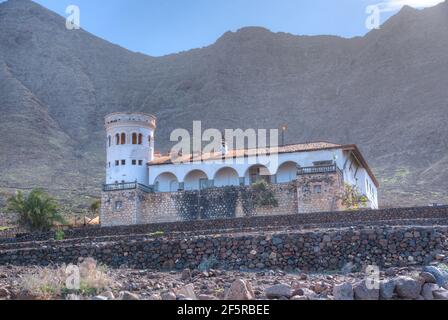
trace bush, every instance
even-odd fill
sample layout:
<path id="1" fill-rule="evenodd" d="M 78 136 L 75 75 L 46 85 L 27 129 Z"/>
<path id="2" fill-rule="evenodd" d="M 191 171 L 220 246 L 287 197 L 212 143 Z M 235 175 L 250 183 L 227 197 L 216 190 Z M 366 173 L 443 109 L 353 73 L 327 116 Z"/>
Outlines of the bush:
<path id="1" fill-rule="evenodd" d="M 57 241 L 61 241 L 65 239 L 65 232 L 63 230 L 59 229 L 55 232 L 55 240 Z"/>
<path id="2" fill-rule="evenodd" d="M 359 190 L 356 186 L 352 185 L 346 183 L 344 187 L 344 191 L 340 197 L 339 197 L 342 202 L 343 206 L 348 210 L 357 210 L 361 208 L 366 208 L 369 200 L 366 196 L 360 194 Z"/>
<path id="3" fill-rule="evenodd" d="M 58 205 L 54 199 L 46 193 L 38 189 L 32 191 L 25 197 L 21 191 L 18 191 L 16 195 L 7 200 L 7 210 L 18 215 L 18 223 L 23 227 L 31 231 L 45 232 L 50 230 L 54 226 L 55 222 L 65 223 L 65 221 L 58 211 Z"/>
<path id="4" fill-rule="evenodd" d="M 96 261 L 92 258 L 86 258 L 74 268 L 69 268 L 65 265 L 55 268 L 45 267 L 47 268 L 37 268 L 35 272 L 25 275 L 21 280 L 20 284 L 23 291 L 30 295 L 39 299 L 45 300 L 59 298 L 63 297 L 68 294 L 73 293 L 90 296 L 95 295 L 106 289 L 110 289 L 114 283 L 113 279 L 108 275 L 107 270 L 104 266 L 98 265 Z M 66 287 L 69 282 L 69 278 L 74 274 L 67 271 L 74 269 L 80 272 L 74 276 L 79 276 L 79 288 Z"/>
<path id="5" fill-rule="evenodd" d="M 278 207 L 278 201 L 275 197 L 275 194 L 269 189 L 269 185 L 266 181 L 262 180 L 259 181 L 252 184 L 252 188 L 254 192 L 253 197 L 254 205 L 260 207 L 264 207 L 269 206 L 274 207 Z"/>

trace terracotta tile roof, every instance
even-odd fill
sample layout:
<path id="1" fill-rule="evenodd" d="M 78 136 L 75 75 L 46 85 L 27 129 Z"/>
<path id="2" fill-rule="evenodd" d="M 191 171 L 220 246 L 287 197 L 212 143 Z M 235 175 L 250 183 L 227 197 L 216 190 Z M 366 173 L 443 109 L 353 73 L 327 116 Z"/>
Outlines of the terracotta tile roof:
<path id="1" fill-rule="evenodd" d="M 345 151 L 351 152 L 366 170 L 377 188 L 379 187 L 379 183 L 357 146 L 352 144 L 350 145 L 343 145 L 327 142 L 312 142 L 310 143 L 295 144 L 283 146 L 279 146 L 277 153 L 281 154 L 299 152 L 306 152 L 326 150 L 341 149 Z M 222 154 L 218 152 L 216 153 L 208 153 L 194 156 L 190 155 L 182 156 L 176 160 L 185 163 L 196 161 L 218 160 L 222 158 Z M 259 154 L 266 154 L 266 151 L 269 151 L 269 147 L 264 150 L 260 149 L 249 149 L 231 150 L 225 155 L 228 157 L 237 158 L 247 156 L 251 156 Z M 150 166 L 155 166 L 159 165 L 172 164 L 172 157 L 169 155 L 163 155 L 157 157 L 152 161 L 147 164 Z"/>
<path id="2" fill-rule="evenodd" d="M 326 142 L 313 142 L 311 143 L 296 144 L 290 145 L 280 146 L 276 149 L 270 150 L 276 152 L 274 151 L 279 150 L 275 153 L 283 154 L 284 153 L 305 152 L 322 150 L 331 149 L 337 149 L 342 148 L 342 145 Z M 222 154 L 218 152 L 214 153 L 206 153 L 199 155 L 199 154 L 192 156 L 193 155 L 188 155 L 180 157 L 176 160 L 186 163 L 196 161 L 218 160 L 222 158 Z M 226 155 L 226 157 L 231 158 L 237 158 L 247 156 L 251 156 L 259 154 L 265 154 L 269 151 L 269 147 L 265 149 L 248 149 L 230 150 Z M 147 164 L 151 166 L 167 164 L 172 164 L 171 155 L 165 155 L 157 157 L 152 161 Z"/>

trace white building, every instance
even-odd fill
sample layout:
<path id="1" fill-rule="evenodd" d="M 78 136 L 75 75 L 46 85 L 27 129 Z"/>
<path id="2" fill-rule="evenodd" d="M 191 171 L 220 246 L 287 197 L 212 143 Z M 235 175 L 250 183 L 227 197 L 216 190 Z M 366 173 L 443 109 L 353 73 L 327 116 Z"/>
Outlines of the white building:
<path id="1" fill-rule="evenodd" d="M 289 183 L 297 179 L 298 175 L 339 171 L 342 175 L 344 183 L 356 186 L 360 193 L 366 196 L 369 200 L 369 208 L 378 209 L 378 182 L 369 167 L 356 145 L 342 145 L 326 142 L 319 142 L 281 146 L 273 152 L 267 149 L 257 150 L 229 150 L 206 154 L 188 155 L 182 157 L 182 163 L 173 163 L 171 156 L 154 156 L 154 134 L 156 127 L 156 117 L 139 113 L 115 113 L 106 117 L 107 143 L 107 184 L 137 183 L 152 188 L 153 192 L 165 193 L 181 191 L 198 190 L 213 187 L 217 187 L 250 185 L 261 178 L 273 184 L 280 184 Z"/>

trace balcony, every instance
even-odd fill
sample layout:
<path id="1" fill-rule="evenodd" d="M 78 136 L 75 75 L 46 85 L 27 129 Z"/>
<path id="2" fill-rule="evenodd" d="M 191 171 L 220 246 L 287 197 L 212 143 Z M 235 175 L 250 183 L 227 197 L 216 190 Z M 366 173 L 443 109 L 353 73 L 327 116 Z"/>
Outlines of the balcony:
<path id="1" fill-rule="evenodd" d="M 320 166 L 306 167 L 298 168 L 298 175 L 318 174 L 335 173 L 340 171 L 336 164 L 332 164 L 334 165 Z"/>
<path id="2" fill-rule="evenodd" d="M 128 183 L 108 184 L 104 184 L 103 187 L 103 191 L 106 192 L 116 191 L 133 190 L 138 189 L 142 191 L 147 193 L 151 193 L 154 192 L 153 188 L 140 184 L 136 182 L 131 182 L 133 183 Z"/>

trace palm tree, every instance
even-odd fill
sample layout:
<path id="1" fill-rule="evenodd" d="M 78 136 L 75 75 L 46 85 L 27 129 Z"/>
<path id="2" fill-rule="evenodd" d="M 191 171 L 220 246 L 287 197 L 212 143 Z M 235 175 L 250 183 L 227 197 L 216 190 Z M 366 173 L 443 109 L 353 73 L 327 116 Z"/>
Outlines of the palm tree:
<path id="1" fill-rule="evenodd" d="M 16 195 L 8 199 L 7 204 L 7 211 L 18 214 L 19 218 L 18 221 L 20 225 L 31 231 L 43 232 L 51 230 L 55 222 L 65 223 L 64 219 L 60 214 L 58 210 L 58 205 L 54 199 L 51 196 L 39 189 L 34 189 L 26 196 L 19 190 Z"/>

